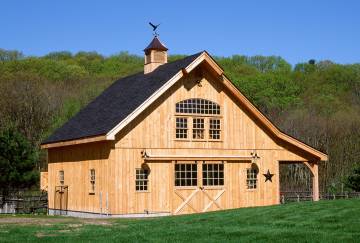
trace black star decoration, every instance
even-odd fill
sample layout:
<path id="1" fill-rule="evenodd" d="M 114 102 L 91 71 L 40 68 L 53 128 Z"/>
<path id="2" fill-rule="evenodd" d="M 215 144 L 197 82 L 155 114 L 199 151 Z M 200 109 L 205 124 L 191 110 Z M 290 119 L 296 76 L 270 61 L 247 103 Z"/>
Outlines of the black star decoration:
<path id="1" fill-rule="evenodd" d="M 274 175 L 275 174 L 271 174 L 269 170 L 268 170 L 266 174 L 262 174 L 264 175 L 266 179 L 265 178 L 265 182 L 269 180 L 271 182 L 272 182 L 272 178 Z"/>

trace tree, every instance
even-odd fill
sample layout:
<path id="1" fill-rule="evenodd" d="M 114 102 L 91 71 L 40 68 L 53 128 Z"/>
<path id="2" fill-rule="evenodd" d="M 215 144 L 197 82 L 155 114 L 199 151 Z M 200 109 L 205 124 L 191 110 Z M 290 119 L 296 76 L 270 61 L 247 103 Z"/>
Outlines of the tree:
<path id="1" fill-rule="evenodd" d="M 14 190 L 28 188 L 36 184 L 39 178 L 39 174 L 35 167 L 37 159 L 37 154 L 34 149 L 26 139 L 19 133 L 15 129 L 11 128 L 7 128 L 0 132 L 0 195 L 4 198 L 8 195 L 11 190 Z"/>
<path id="2" fill-rule="evenodd" d="M 23 58 L 23 54 L 20 52 L 15 50 L 13 51 L 9 50 L 5 50 L 0 48 L 0 61 L 9 61 L 18 60 L 22 58 Z"/>
<path id="3" fill-rule="evenodd" d="M 67 60 L 73 58 L 73 56 L 71 52 L 67 51 L 62 51 L 58 52 L 51 52 L 48 54 L 44 56 L 44 58 L 58 61 L 63 60 Z"/>
<path id="4" fill-rule="evenodd" d="M 346 180 L 346 183 L 345 183 L 347 187 L 357 192 L 360 192 L 360 164 L 358 164 L 354 169 L 352 173 L 352 174 L 349 175 Z"/>

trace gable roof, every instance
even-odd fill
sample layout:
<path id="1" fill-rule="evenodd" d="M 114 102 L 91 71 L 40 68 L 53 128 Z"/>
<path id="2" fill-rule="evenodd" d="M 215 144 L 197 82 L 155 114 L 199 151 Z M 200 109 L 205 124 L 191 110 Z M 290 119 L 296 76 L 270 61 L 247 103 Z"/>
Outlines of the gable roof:
<path id="1" fill-rule="evenodd" d="M 104 135 L 112 129 L 145 101 L 157 90 L 161 87 L 178 72 L 182 69 L 186 67 L 202 54 L 198 53 L 179 60 L 159 66 L 157 69 L 150 73 L 146 74 L 142 72 L 117 80 L 93 101 L 84 108 L 61 127 L 54 132 L 51 136 L 44 140 L 42 144 L 46 144 L 95 136 Z"/>
<path id="2" fill-rule="evenodd" d="M 109 140 L 114 140 L 117 133 L 129 123 L 181 78 L 189 73 L 201 63 L 205 61 L 219 76 L 225 86 L 244 106 L 244 108 L 248 110 L 277 138 L 324 161 L 329 160 L 326 154 L 284 133 L 271 122 L 255 105 L 251 103 L 229 79 L 223 74 L 223 70 L 207 52 L 203 51 L 180 60 L 162 65 L 152 72 L 147 74 L 140 73 L 120 79 L 108 88 L 92 102 L 66 123 L 47 139 L 42 143 L 42 147 L 46 148 L 98 141 Z M 70 140 L 76 140 L 68 142 Z"/>

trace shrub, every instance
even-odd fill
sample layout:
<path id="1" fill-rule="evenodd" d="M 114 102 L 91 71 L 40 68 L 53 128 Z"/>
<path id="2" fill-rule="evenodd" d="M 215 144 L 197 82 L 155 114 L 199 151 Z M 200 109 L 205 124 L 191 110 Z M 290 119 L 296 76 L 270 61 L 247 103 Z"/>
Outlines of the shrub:
<path id="1" fill-rule="evenodd" d="M 357 192 L 360 192 L 360 163 L 358 164 L 357 164 L 353 170 L 352 174 L 349 175 L 346 180 L 346 186 L 351 189 Z"/>

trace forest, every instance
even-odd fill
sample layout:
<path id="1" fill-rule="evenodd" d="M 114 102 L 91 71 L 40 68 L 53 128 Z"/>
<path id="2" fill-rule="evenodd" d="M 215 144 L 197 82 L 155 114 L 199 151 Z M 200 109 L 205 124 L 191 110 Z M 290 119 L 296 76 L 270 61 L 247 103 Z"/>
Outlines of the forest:
<path id="1" fill-rule="evenodd" d="M 234 55 L 230 57 L 215 57 L 216 61 L 224 68 L 226 74 L 249 99 L 272 121 L 284 132 L 328 154 L 330 160 L 320 164 L 320 191 L 337 191 L 344 190 L 344 181 L 360 163 L 360 64 L 338 64 L 328 60 L 313 60 L 292 65 L 279 56 L 252 56 Z M 40 150 L 40 142 L 63 124 L 117 79 L 143 70 L 143 57 L 123 52 L 108 57 L 95 52 L 53 52 L 43 56 L 26 56 L 19 51 L 0 49 L 0 131 L 14 131 L 26 141 L 27 149 L 32 148 L 31 156 L 36 159 L 36 171 L 44 170 L 46 163 L 46 152 Z M 306 189 L 311 181 L 307 169 L 301 166 L 292 165 L 282 169 L 282 178 L 290 188 Z M 185 56 L 180 55 L 173 55 L 168 58 L 170 62 Z"/>

